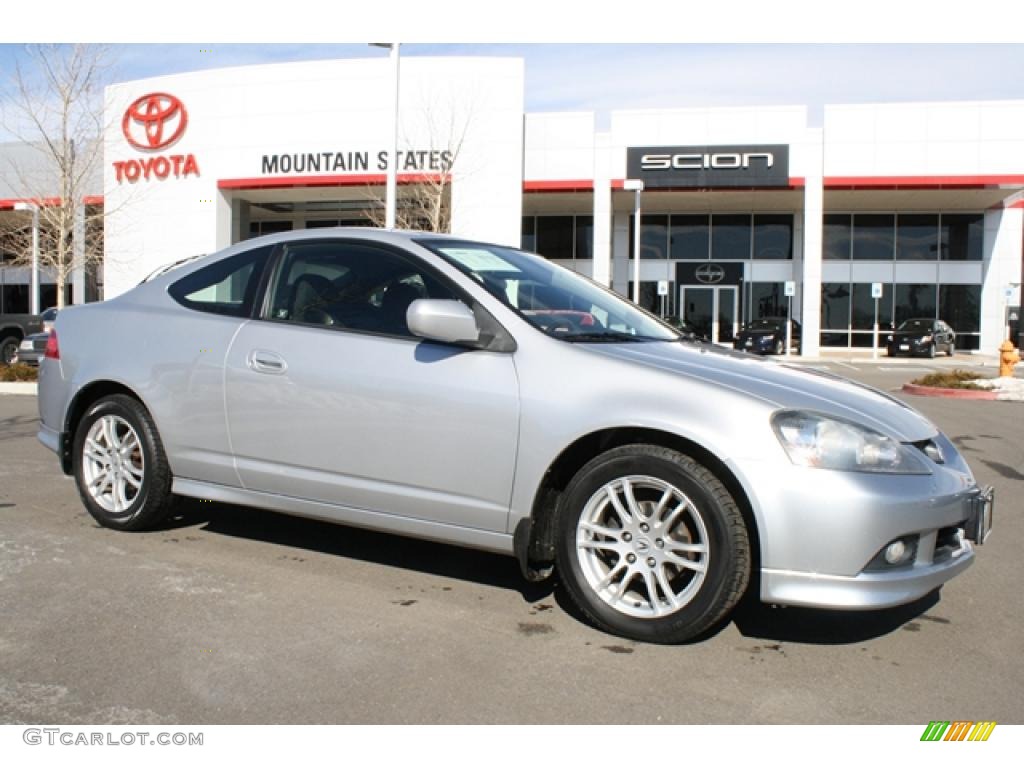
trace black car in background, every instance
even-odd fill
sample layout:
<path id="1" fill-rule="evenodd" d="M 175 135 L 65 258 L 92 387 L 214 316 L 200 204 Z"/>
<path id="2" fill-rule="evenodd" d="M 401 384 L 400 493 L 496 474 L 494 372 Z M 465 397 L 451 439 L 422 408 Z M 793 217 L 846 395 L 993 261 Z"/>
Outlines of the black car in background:
<path id="1" fill-rule="evenodd" d="M 760 354 L 770 354 L 783 355 L 786 350 L 787 336 L 786 327 L 787 319 L 782 317 L 767 317 L 749 322 L 738 334 L 734 342 L 734 349 Z M 790 344 L 793 350 L 799 349 L 801 336 L 801 326 L 796 320 L 790 320 L 792 327 Z"/>
<path id="2" fill-rule="evenodd" d="M 951 357 L 955 352 L 955 332 L 948 324 L 941 320 L 929 318 L 914 318 L 903 321 L 887 338 L 887 351 L 889 356 L 905 355 L 934 357 L 938 351 L 943 351 Z"/>

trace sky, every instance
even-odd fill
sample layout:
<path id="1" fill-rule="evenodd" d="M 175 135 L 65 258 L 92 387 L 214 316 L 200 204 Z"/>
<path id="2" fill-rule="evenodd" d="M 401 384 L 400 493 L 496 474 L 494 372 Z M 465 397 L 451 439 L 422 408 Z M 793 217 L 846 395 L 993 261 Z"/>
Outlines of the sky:
<path id="1" fill-rule="evenodd" d="M 725 106 L 806 105 L 810 125 L 821 125 L 823 104 L 907 101 L 1024 99 L 1024 25 L 1018 1 L 986 0 L 984 10 L 961 0 L 832 2 L 723 0 L 703 8 L 692 3 L 639 0 L 607 6 L 561 0 L 520 0 L 510 3 L 380 0 L 371 4 L 305 2 L 299 13 L 288 15 L 281 1 L 248 0 L 243 14 L 235 4 L 181 0 L 166 6 L 146 4 L 147 14 L 140 14 L 138 3 L 114 0 L 98 5 L 52 0 L 54 9 L 43 26 L 28 4 L 11 4 L 0 31 L 0 106 L 15 63 L 24 59 L 24 42 L 63 41 L 113 43 L 111 83 L 212 68 L 287 61 L 386 56 L 388 52 L 367 46 L 370 39 L 421 40 L 402 44 L 402 56 L 513 56 L 524 58 L 526 111 L 595 111 L 599 128 L 606 127 L 610 109 Z M 128 43 L 158 36 L 162 42 Z M 196 40 L 201 33 L 223 42 Z"/>

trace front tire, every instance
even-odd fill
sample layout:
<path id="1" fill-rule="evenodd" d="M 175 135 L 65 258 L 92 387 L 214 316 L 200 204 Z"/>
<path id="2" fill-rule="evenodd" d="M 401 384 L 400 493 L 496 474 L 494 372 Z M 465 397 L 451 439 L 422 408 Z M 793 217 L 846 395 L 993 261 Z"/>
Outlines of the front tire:
<path id="1" fill-rule="evenodd" d="M 162 521 L 170 510 L 172 475 L 156 428 L 147 410 L 136 400 L 126 395 L 117 394 L 102 398 L 90 407 L 77 428 L 73 448 L 74 473 L 81 498 L 87 510 L 100 524 L 114 529 L 134 531 L 148 529 Z"/>
<path id="2" fill-rule="evenodd" d="M 557 566 L 570 598 L 587 618 L 604 630 L 630 639 L 658 643 L 681 643 L 701 634 L 726 617 L 743 594 L 749 581 L 751 565 L 749 537 L 740 510 L 726 488 L 710 470 L 684 454 L 658 446 L 640 444 L 616 448 L 595 458 L 579 471 L 567 488 L 559 508 Z"/>
<path id="3" fill-rule="evenodd" d="M 947 351 L 947 356 L 952 358 L 955 354 L 955 342 L 951 341 L 948 346 Z"/>
<path id="4" fill-rule="evenodd" d="M 777 340 L 774 346 L 774 353 L 776 356 L 780 356 L 784 354 L 785 350 L 785 346 L 783 340 Z"/>

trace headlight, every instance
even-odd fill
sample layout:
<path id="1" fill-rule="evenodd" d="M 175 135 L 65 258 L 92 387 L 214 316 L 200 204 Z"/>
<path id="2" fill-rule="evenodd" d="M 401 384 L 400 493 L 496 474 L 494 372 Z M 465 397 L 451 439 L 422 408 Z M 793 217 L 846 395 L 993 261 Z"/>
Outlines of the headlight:
<path id="1" fill-rule="evenodd" d="M 852 423 L 812 413 L 796 411 L 781 411 L 772 416 L 772 426 L 792 462 L 801 466 L 848 471 L 901 474 L 930 474 L 931 471 L 915 449 L 877 432 Z"/>
<path id="2" fill-rule="evenodd" d="M 921 338 L 919 343 L 926 344 L 924 343 L 929 343 L 932 341 L 933 337 L 930 335 L 926 335 Z"/>

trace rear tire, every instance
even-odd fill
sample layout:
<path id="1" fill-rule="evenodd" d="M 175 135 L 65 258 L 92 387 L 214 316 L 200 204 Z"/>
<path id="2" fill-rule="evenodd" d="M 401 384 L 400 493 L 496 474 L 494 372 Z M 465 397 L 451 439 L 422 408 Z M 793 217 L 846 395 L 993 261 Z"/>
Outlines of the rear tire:
<path id="1" fill-rule="evenodd" d="M 171 488 L 172 476 L 157 430 L 148 411 L 134 398 L 121 394 L 103 397 L 92 405 L 80 422 L 75 434 L 72 454 L 74 474 L 82 501 L 89 513 L 103 526 L 120 530 L 134 531 L 148 529 L 160 523 L 170 511 L 172 500 Z"/>
<path id="2" fill-rule="evenodd" d="M 751 558 L 748 533 L 741 512 L 726 488 L 710 470 L 684 454 L 659 446 L 640 444 L 613 449 L 588 462 L 573 478 L 559 504 L 556 559 L 560 576 L 572 601 L 587 618 L 601 629 L 631 639 L 656 643 L 680 643 L 696 637 L 724 619 L 744 594 L 750 578 Z"/>
<path id="3" fill-rule="evenodd" d="M 5 336 L 0 341 L 0 363 L 10 364 L 16 355 L 21 341 L 15 336 Z"/>

